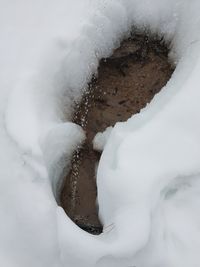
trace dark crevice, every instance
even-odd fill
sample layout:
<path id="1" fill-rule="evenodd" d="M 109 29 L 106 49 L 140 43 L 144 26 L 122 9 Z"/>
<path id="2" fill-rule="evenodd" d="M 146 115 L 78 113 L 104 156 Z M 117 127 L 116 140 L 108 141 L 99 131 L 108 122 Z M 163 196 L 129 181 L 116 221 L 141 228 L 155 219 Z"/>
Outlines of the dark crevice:
<path id="1" fill-rule="evenodd" d="M 94 77 L 89 85 L 87 90 L 83 96 L 81 103 L 77 104 L 73 120 L 77 124 L 81 125 L 86 132 L 86 142 L 79 150 L 75 152 L 72 161 L 70 174 L 65 178 L 60 198 L 62 206 L 70 218 L 82 229 L 92 234 L 100 234 L 102 231 L 102 226 L 98 218 L 98 208 L 96 204 L 96 197 L 97 193 L 96 184 L 96 168 L 101 154 L 93 150 L 92 141 L 96 133 L 104 131 L 109 126 L 114 126 L 117 121 L 125 121 L 133 115 L 139 112 L 146 104 L 150 102 L 155 94 L 158 93 L 170 78 L 173 71 L 173 68 L 168 61 L 168 48 L 164 43 L 163 39 L 140 34 L 132 34 L 130 38 L 122 42 L 120 47 L 116 49 L 111 57 L 101 60 L 98 70 L 98 77 Z"/>

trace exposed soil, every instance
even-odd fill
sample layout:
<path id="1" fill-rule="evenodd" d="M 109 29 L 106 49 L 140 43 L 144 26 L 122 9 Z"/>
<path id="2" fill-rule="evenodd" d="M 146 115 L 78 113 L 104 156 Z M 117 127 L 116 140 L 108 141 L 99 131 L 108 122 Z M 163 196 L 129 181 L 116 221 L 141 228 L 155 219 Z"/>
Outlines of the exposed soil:
<path id="1" fill-rule="evenodd" d="M 87 135 L 87 139 L 82 148 L 75 152 L 72 161 L 71 170 L 64 182 L 61 194 L 61 205 L 72 220 L 83 229 L 93 234 L 99 234 L 103 230 L 98 218 L 98 209 L 96 205 L 96 195 L 97 195 L 95 178 L 96 172 L 96 167 L 100 157 L 99 153 L 94 151 L 92 145 L 92 141 L 97 132 L 103 132 L 108 126 L 112 126 L 119 121 L 125 121 L 133 115 L 140 111 L 166 83 L 170 79 L 173 69 L 168 60 L 168 50 L 161 40 L 143 35 L 135 35 L 122 42 L 120 47 L 114 51 L 113 55 L 109 58 L 101 60 L 98 71 L 98 77 L 93 79 L 90 84 L 75 112 L 73 121 L 83 127 Z"/>

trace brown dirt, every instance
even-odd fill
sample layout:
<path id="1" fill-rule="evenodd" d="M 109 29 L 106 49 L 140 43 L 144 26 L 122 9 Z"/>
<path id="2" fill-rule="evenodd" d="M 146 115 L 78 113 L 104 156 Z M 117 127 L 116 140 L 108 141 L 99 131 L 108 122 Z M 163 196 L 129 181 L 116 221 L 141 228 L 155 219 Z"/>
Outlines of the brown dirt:
<path id="1" fill-rule="evenodd" d="M 161 40 L 143 35 L 135 35 L 127 40 L 123 41 L 120 47 L 116 49 L 110 58 L 101 60 L 98 71 L 98 77 L 93 79 L 82 99 L 82 102 L 77 106 L 73 121 L 83 127 L 86 131 L 87 139 L 82 148 L 74 154 L 70 173 L 66 178 L 64 182 L 61 194 L 61 204 L 64 209 L 70 218 L 82 228 L 87 231 L 94 234 L 99 234 L 102 228 L 98 218 L 98 209 L 96 205 L 96 192 L 95 169 L 101 155 L 92 149 L 92 141 L 97 132 L 103 131 L 109 126 L 113 125 L 119 121 L 124 121 L 140 111 L 166 83 L 170 79 L 173 69 L 169 63 L 167 58 L 168 50 Z"/>

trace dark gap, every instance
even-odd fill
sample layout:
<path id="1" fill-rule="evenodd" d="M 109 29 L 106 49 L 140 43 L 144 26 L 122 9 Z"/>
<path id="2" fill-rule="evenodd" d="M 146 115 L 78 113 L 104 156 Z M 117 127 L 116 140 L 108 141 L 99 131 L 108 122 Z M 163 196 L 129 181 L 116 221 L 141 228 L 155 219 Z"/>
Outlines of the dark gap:
<path id="1" fill-rule="evenodd" d="M 104 131 L 108 126 L 112 126 L 119 121 L 125 121 L 133 115 L 137 113 L 151 101 L 153 97 L 167 82 L 170 78 L 174 70 L 168 61 L 168 47 L 164 44 L 163 39 L 142 34 L 132 34 L 130 38 L 122 42 L 120 47 L 116 49 L 111 57 L 101 60 L 98 70 L 98 77 L 94 77 L 89 85 L 87 90 L 83 96 L 81 103 L 78 104 L 75 111 L 73 121 L 83 127 L 86 132 L 87 138 L 85 143 L 79 150 L 75 152 L 72 161 L 70 174 L 65 178 L 60 196 L 61 204 L 67 214 L 79 227 L 88 232 L 94 234 L 100 234 L 102 231 L 102 226 L 98 218 L 98 209 L 96 205 L 96 201 L 97 191 L 96 187 L 95 174 L 98 162 L 101 154 L 93 150 L 92 141 L 96 133 Z"/>

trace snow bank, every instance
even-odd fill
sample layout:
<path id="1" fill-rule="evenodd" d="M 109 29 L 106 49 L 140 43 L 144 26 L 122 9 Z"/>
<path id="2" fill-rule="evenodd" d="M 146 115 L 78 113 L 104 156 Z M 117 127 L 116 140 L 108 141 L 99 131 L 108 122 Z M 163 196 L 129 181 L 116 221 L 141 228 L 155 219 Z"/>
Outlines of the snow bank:
<path id="1" fill-rule="evenodd" d="M 200 240 L 198 207 L 200 199 L 200 140 L 199 111 L 200 31 L 199 1 L 149 0 L 84 0 L 62 0 L 58 2 L 51 0 L 23 0 L 19 1 L 4 0 L 0 1 L 0 59 L 0 142 L 1 146 L 0 157 L 0 264 L 5 267 L 58 267 L 63 266 L 76 267 L 102 267 L 155 266 L 170 267 L 199 266 L 200 262 L 199 252 Z M 97 238 L 84 232 L 74 225 L 57 204 L 55 198 L 63 168 L 63 157 L 68 161 L 73 151 L 84 139 L 84 133 L 81 128 L 70 122 L 74 105 L 80 98 L 83 91 L 92 75 L 97 69 L 99 59 L 110 55 L 128 33 L 133 25 L 142 30 L 146 29 L 165 37 L 166 42 L 171 42 L 171 59 L 177 66 L 176 70 L 168 84 L 141 113 L 131 118 L 127 122 L 116 124 L 109 137 L 98 168 L 98 197 L 101 218 L 104 224 L 105 232 Z"/>

